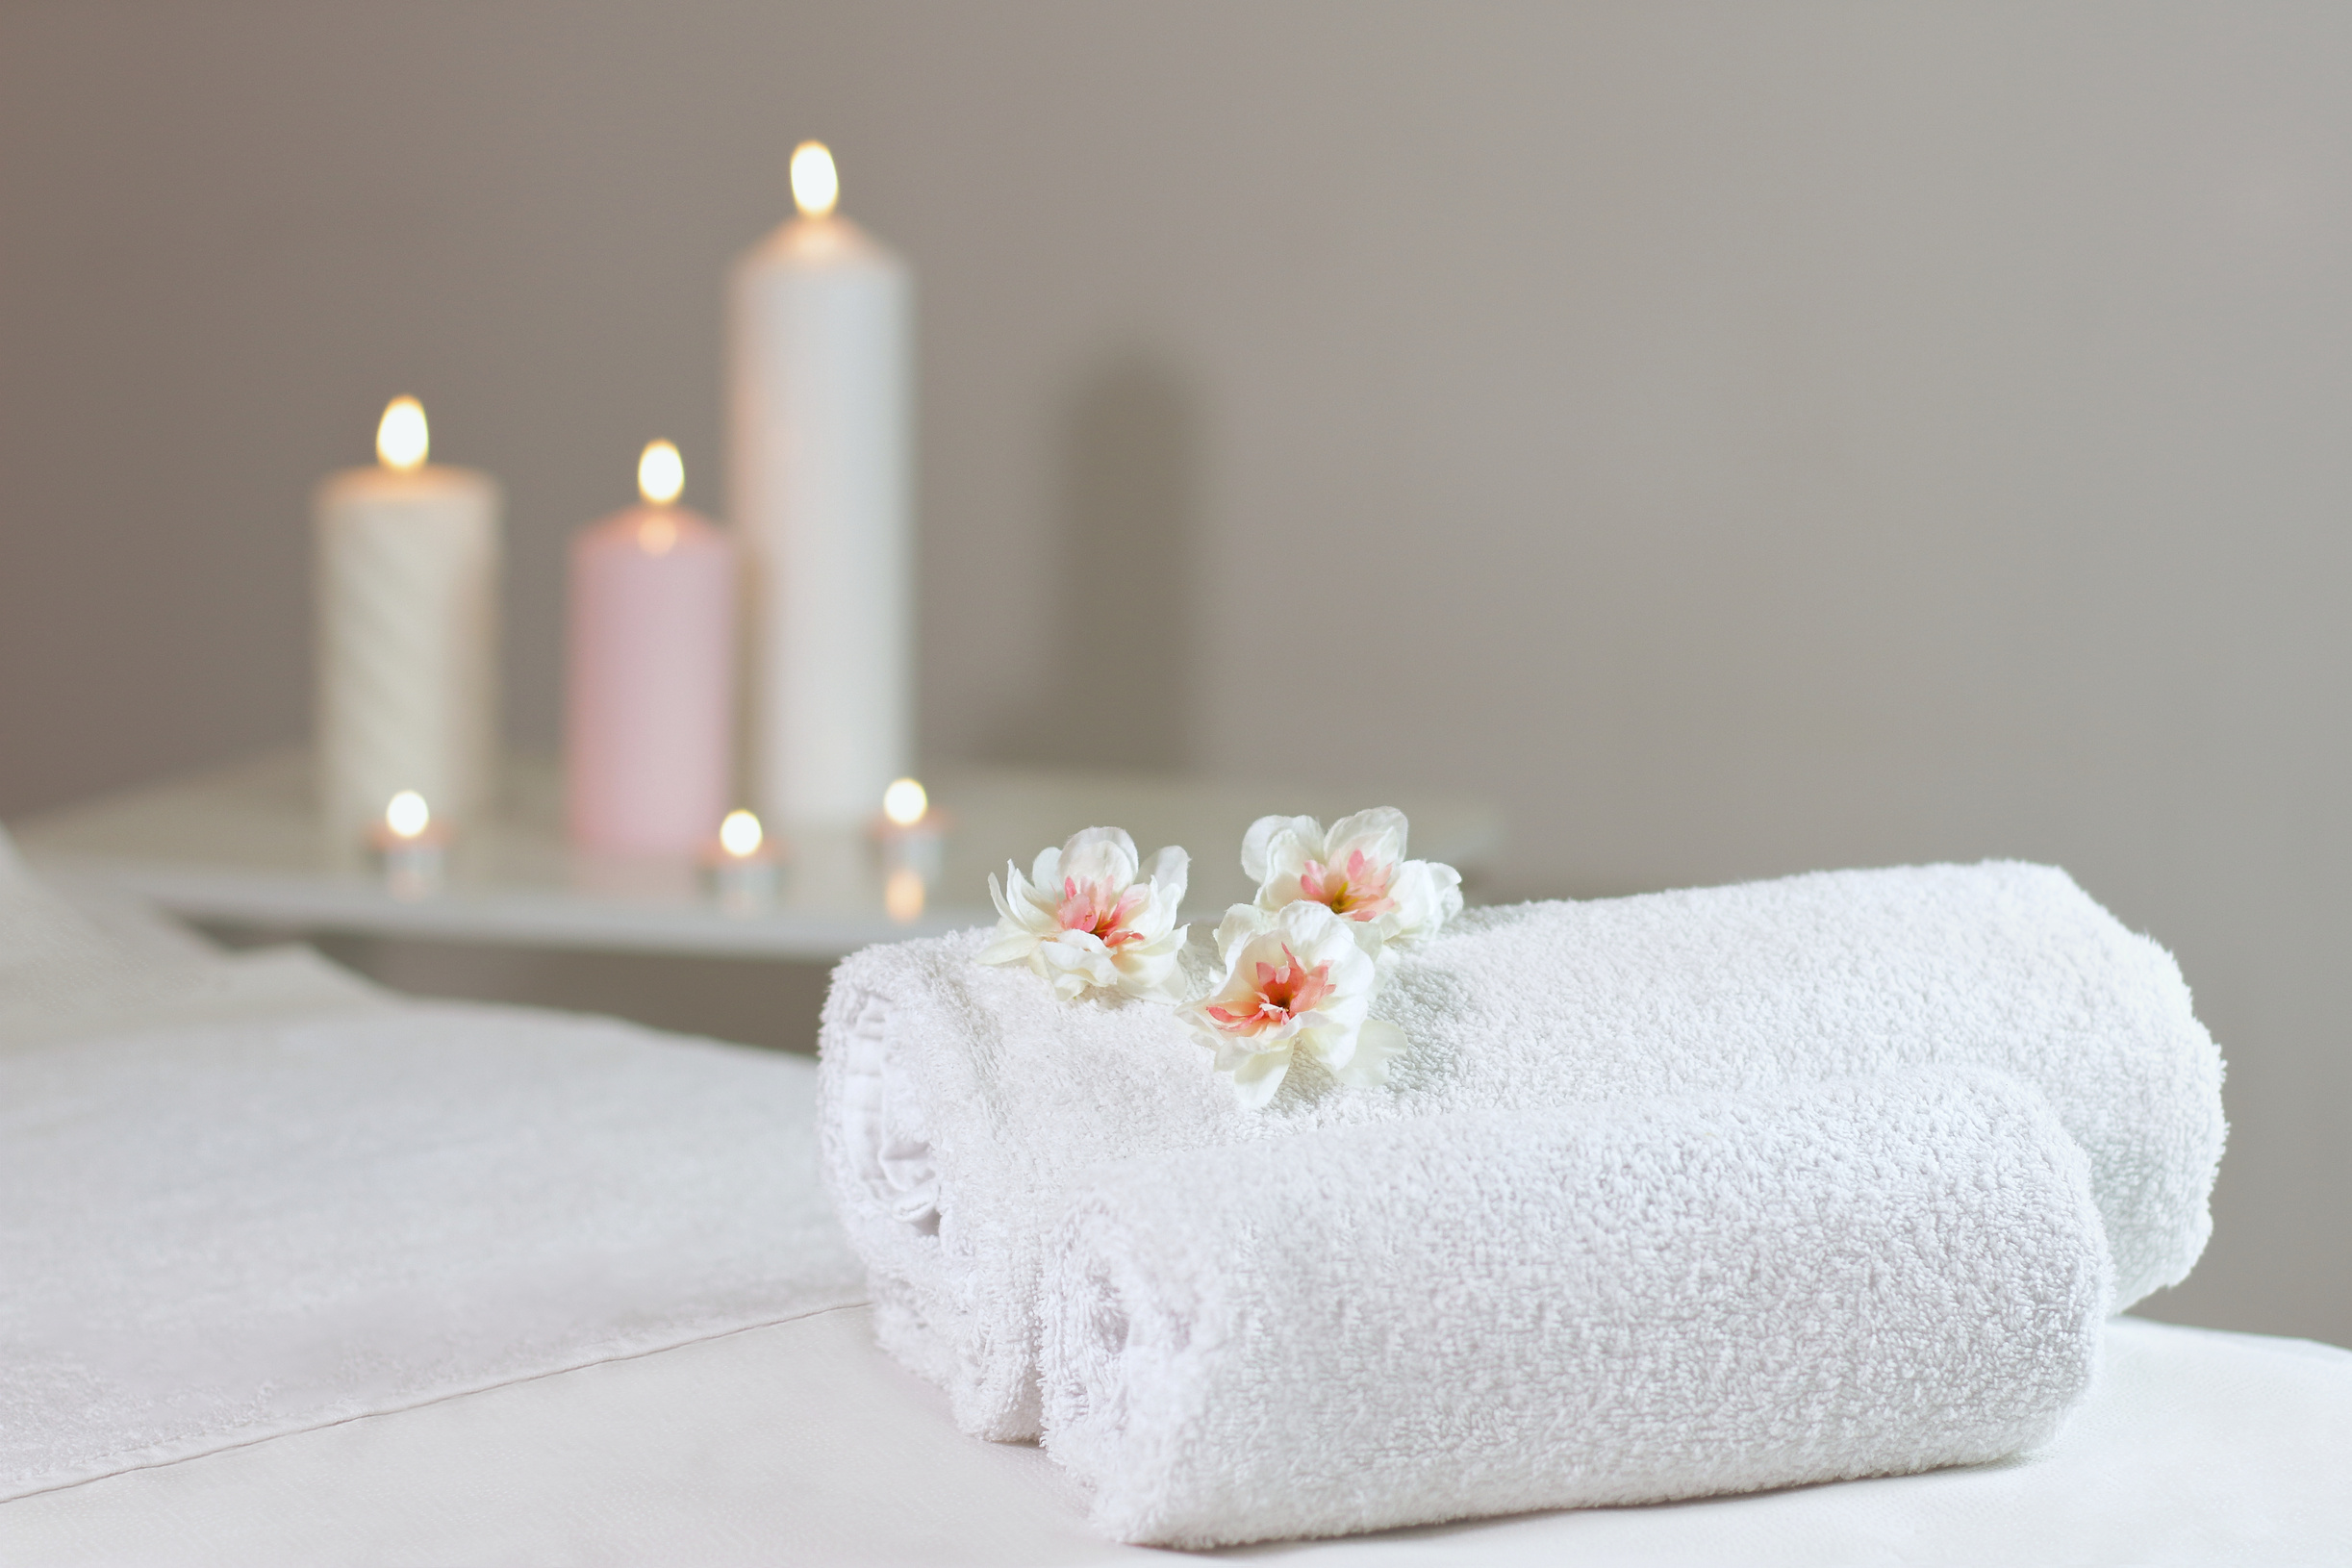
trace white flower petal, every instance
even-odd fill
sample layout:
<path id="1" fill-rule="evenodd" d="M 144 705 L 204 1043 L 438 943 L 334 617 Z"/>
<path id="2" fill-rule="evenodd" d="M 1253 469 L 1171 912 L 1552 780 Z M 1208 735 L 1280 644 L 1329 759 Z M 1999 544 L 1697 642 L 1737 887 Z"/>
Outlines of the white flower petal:
<path id="1" fill-rule="evenodd" d="M 1334 964 L 1333 983 L 1344 984 L 1346 974 L 1360 972 L 1368 984 L 1370 961 L 1356 943 L 1351 927 L 1359 923 L 1346 921 L 1320 902 L 1302 899 L 1282 906 L 1274 914 L 1268 934 L 1278 938 L 1298 959 L 1311 966 L 1330 962 Z"/>
<path id="2" fill-rule="evenodd" d="M 1172 928 L 1161 935 L 1147 941 L 1125 945 L 1120 950 L 1123 956 L 1156 959 L 1164 957 L 1174 963 L 1188 940 L 1189 926 Z"/>
<path id="3" fill-rule="evenodd" d="M 1038 946 L 1038 938 L 1032 933 L 1016 927 L 1012 929 L 999 928 L 990 943 L 977 956 L 977 963 L 999 965 L 1027 962 Z"/>
<path id="4" fill-rule="evenodd" d="M 1458 918 L 1464 909 L 1464 898 L 1461 888 L 1461 874 L 1455 868 L 1444 863 L 1425 862 L 1440 885 L 1440 905 L 1439 918 L 1430 927 L 1431 936 L 1444 924 Z"/>
<path id="5" fill-rule="evenodd" d="M 1253 881 L 1262 883 L 1267 879 L 1271 845 L 1277 835 L 1287 831 L 1319 849 L 1323 831 L 1315 818 L 1269 816 L 1259 819 L 1246 831 L 1241 853 L 1242 870 Z"/>
<path id="6" fill-rule="evenodd" d="M 1352 1037 L 1367 1017 L 1372 997 L 1372 988 L 1368 983 L 1356 987 L 1336 990 L 1311 1012 L 1296 1015 L 1295 1022 L 1301 1029 L 1332 1032 L 1344 1037 L 1330 1042 L 1333 1062 L 1344 1060 L 1353 1048 Z"/>
<path id="7" fill-rule="evenodd" d="M 1081 970 L 1090 974 L 1100 974 L 1107 977 L 1113 974 L 1110 949 L 1091 932 L 1065 930 L 1041 945 L 1039 950 L 1049 964 L 1058 970 Z"/>
<path id="8" fill-rule="evenodd" d="M 1089 827 L 1073 836 L 1064 847 L 1059 859 L 1060 877 L 1085 882 L 1103 882 L 1120 891 L 1135 882 L 1140 861 L 1132 838 L 1123 829 L 1115 827 Z"/>
<path id="9" fill-rule="evenodd" d="M 1203 1042 L 1212 1051 L 1212 1070 L 1219 1073 L 1230 1073 L 1242 1062 L 1253 1053 L 1246 1045 L 1217 1031 L 1211 1026 L 1203 1036 Z"/>
<path id="10" fill-rule="evenodd" d="M 1383 1020 L 1367 1020 L 1358 1031 L 1353 1054 L 1344 1066 L 1334 1070 L 1334 1075 L 1342 1084 L 1353 1087 L 1369 1087 L 1386 1083 L 1392 1062 L 1409 1047 L 1409 1040 L 1400 1027 Z"/>
<path id="11" fill-rule="evenodd" d="M 1290 1067 L 1292 1052 L 1287 1045 L 1279 1049 L 1252 1053 L 1233 1070 L 1232 1080 L 1236 1097 L 1245 1109 L 1261 1110 L 1274 1097 Z"/>
<path id="12" fill-rule="evenodd" d="M 1213 1003 L 1230 1008 L 1240 1003 L 1243 999 L 1253 996 L 1253 992 L 1241 975 L 1238 966 L 1229 967 L 1227 974 L 1198 1004 L 1201 1009 Z"/>
<path id="13" fill-rule="evenodd" d="M 1251 904 L 1235 904 L 1230 906 L 1216 930 L 1214 938 L 1221 961 L 1227 963 L 1229 980 L 1234 953 L 1238 946 L 1270 929 L 1272 924 L 1271 917 L 1257 906 Z"/>
<path id="14" fill-rule="evenodd" d="M 1014 918 L 1031 930 L 1046 934 L 1058 927 L 1052 916 L 1056 896 L 1024 879 L 1012 863 L 1008 861 L 1005 902 Z"/>
<path id="15" fill-rule="evenodd" d="M 1382 859 L 1399 860 L 1404 857 L 1408 829 L 1407 818 L 1394 807 L 1377 807 L 1353 814 L 1334 823 L 1326 837 L 1325 844 L 1333 857 L 1343 859 L 1349 847 L 1366 844 L 1393 834 L 1393 848 L 1388 848 Z"/>
<path id="16" fill-rule="evenodd" d="M 1119 989 L 1127 996 L 1173 1002 L 1181 1001 L 1184 983 L 1177 960 L 1185 932 L 1177 931 L 1173 939 L 1151 945 L 1129 945 L 1117 949 L 1112 959 L 1119 973 Z"/>
<path id="17" fill-rule="evenodd" d="M 989 879 L 990 893 L 1001 918 L 988 946 L 977 955 L 977 962 L 993 965 L 1030 962 L 1034 968 L 1034 951 L 1042 936 L 1018 873 L 1008 864 L 1007 874 L 1016 892 L 1009 898 L 1000 890 L 993 874 Z"/>
<path id="18" fill-rule="evenodd" d="M 1406 861 L 1400 868 L 1390 893 L 1398 907 L 1382 915 L 1378 922 L 1387 942 L 1402 947 L 1416 947 L 1435 937 L 1448 921 L 1459 915 L 1462 905 L 1459 874 L 1452 866 L 1427 861 Z"/>
<path id="19" fill-rule="evenodd" d="M 1356 1049 L 1357 1029 L 1339 1025 L 1328 1015 L 1319 1012 L 1300 1016 L 1301 1031 L 1294 1042 L 1296 1047 L 1335 1074 L 1349 1063 Z"/>
<path id="20" fill-rule="evenodd" d="M 1145 898 L 1126 922 L 1126 927 L 1147 943 L 1158 940 L 1173 927 L 1178 912 L 1178 900 L 1166 896 L 1158 884 L 1147 882 L 1144 886 Z"/>
<path id="21" fill-rule="evenodd" d="M 1323 847 L 1319 835 L 1302 836 L 1287 826 L 1276 832 L 1266 845 L 1263 873 L 1255 900 L 1258 906 L 1272 911 L 1305 898 L 1302 880 L 1307 862 L 1322 859 Z M 1312 819 L 1301 819 L 1311 825 Z"/>
<path id="22" fill-rule="evenodd" d="M 1152 885 L 1156 897 L 1165 899 L 1172 912 L 1180 904 L 1188 888 L 1189 873 L 1189 854 L 1181 847 L 1165 847 L 1156 851 L 1141 873 L 1141 879 Z"/>

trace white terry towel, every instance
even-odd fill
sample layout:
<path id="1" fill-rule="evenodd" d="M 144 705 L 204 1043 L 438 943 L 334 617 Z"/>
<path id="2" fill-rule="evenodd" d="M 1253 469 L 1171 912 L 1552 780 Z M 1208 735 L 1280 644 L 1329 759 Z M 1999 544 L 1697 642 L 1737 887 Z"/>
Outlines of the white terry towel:
<path id="1" fill-rule="evenodd" d="M 2046 1442 L 2091 1378 L 2112 1284 L 2086 1159 L 2038 1095 L 2000 1074 L 1917 1069 L 1868 1079 L 1563 1113 L 1474 1113 L 1132 1160 L 1094 1176 L 1061 1226 L 1043 1292 L 1045 1433 L 1050 1454 L 1094 1490 L 1094 1524 L 1119 1540 L 1186 1547 L 1339 1533 L 1530 1509 L 1656 1501 L 1993 1460 Z"/>
<path id="2" fill-rule="evenodd" d="M 1404 957 L 1375 1008 L 1410 1036 L 1385 1088 L 1347 1090 L 1302 1067 L 1264 1111 L 1245 1111 L 1210 1070 L 1208 1053 L 1163 1005 L 1059 1002 L 1033 974 L 976 964 L 984 931 L 865 949 L 837 968 L 821 1035 L 821 1126 L 829 1189 L 872 1280 L 878 1336 L 894 1354 L 945 1388 L 966 1431 L 1006 1441 L 1038 1434 L 1035 1303 L 1047 1232 L 1074 1182 L 1098 1166 L 1131 1156 L 1281 1137 L 1314 1128 L 1485 1109 L 1572 1108 L 1617 1100 L 1866 1075 L 1901 1065 L 1982 1065 L 2009 1072 L 2040 1091 L 2086 1154 L 2117 1275 L 2117 1309 L 2187 1275 L 2211 1231 L 2207 1201 L 2221 1148 L 2220 1060 L 2169 954 L 2120 924 L 2059 870 L 2011 862 L 1820 873 L 1732 887 L 1471 911 L 1426 949 Z"/>

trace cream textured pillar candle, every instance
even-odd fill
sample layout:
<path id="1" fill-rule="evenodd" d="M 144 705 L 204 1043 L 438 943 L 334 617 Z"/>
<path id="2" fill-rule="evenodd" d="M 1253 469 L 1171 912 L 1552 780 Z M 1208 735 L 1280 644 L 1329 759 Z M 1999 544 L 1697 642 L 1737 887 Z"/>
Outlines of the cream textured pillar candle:
<path id="1" fill-rule="evenodd" d="M 793 157 L 794 196 L 801 214 L 738 261 L 731 285 L 732 509 L 751 573 L 749 781 L 761 811 L 778 826 L 839 826 L 871 819 L 889 781 L 913 770 L 912 280 L 901 260 L 833 211 L 837 191 L 829 154 L 811 142 Z"/>
<path id="2" fill-rule="evenodd" d="M 496 482 L 475 470 L 425 464 L 428 446 L 423 412 L 414 399 L 400 398 L 388 408 L 378 433 L 379 465 L 329 475 L 315 496 L 316 591 L 316 751 L 319 803 L 331 846 L 356 851 L 395 795 L 413 790 L 427 801 L 435 820 L 462 832 L 485 812 L 492 793 L 496 743 L 496 639 L 501 498 Z"/>
<path id="3" fill-rule="evenodd" d="M 623 854 L 692 854 L 711 842 L 730 802 L 737 586 L 733 542 L 701 518 L 674 504 L 684 481 L 676 447 L 658 441 L 645 448 L 638 467 L 642 503 L 577 534 L 571 545 L 567 721 L 568 821 L 572 842 L 586 848 Z"/>

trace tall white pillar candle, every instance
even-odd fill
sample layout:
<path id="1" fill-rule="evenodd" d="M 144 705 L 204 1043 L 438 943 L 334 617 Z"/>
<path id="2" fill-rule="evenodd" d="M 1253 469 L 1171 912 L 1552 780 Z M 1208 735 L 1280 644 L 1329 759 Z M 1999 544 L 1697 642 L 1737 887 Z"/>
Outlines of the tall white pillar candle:
<path id="1" fill-rule="evenodd" d="M 422 410 L 412 398 L 389 406 L 378 431 L 378 466 L 330 474 L 316 493 L 316 640 L 315 739 L 319 803 L 331 846 L 356 852 L 396 794 L 421 795 L 436 821 L 462 832 L 488 809 L 495 759 L 497 589 L 501 550 L 499 488 L 489 476 L 467 468 L 427 465 L 428 438 Z"/>
<path id="2" fill-rule="evenodd" d="M 870 820 L 890 781 L 913 771 L 912 279 L 898 257 L 833 211 L 837 190 L 829 153 L 808 142 L 792 159 L 797 216 L 738 261 L 731 283 L 731 501 L 751 578 L 748 751 L 752 789 L 761 812 L 781 827 L 847 825 Z"/>

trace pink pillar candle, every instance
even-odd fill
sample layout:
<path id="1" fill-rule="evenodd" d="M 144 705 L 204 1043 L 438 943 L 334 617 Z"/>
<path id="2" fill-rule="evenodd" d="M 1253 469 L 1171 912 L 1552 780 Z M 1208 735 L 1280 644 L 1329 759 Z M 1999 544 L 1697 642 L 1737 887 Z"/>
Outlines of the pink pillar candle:
<path id="1" fill-rule="evenodd" d="M 692 854 L 707 844 L 730 802 L 737 562 L 729 537 L 695 514 L 672 504 L 680 477 L 674 448 L 659 442 L 647 449 L 640 473 L 647 503 L 604 519 L 576 535 L 571 547 L 567 746 L 569 828 L 573 843 L 583 848 L 627 854 Z"/>

